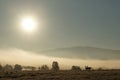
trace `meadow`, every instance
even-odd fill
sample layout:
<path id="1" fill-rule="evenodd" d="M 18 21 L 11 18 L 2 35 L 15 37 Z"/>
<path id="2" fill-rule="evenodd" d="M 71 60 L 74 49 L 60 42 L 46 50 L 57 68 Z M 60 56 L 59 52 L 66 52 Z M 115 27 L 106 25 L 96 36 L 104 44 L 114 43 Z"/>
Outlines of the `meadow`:
<path id="1" fill-rule="evenodd" d="M 78 71 L 65 70 L 55 71 L 47 70 L 49 71 L 26 71 L 16 72 L 9 74 L 0 73 L 0 80 L 120 80 L 120 70 L 94 70 L 88 71 L 84 70 Z"/>

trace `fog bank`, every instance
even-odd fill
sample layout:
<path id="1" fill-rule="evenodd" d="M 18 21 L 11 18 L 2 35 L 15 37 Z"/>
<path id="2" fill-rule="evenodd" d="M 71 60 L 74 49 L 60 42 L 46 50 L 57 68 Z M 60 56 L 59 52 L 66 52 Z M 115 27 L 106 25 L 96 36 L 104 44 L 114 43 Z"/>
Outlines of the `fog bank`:
<path id="1" fill-rule="evenodd" d="M 13 48 L 11 49 L 0 49 L 0 62 L 2 65 L 9 64 L 13 65 L 15 64 L 19 64 L 27 66 L 27 65 L 32 66 L 41 66 L 43 64 L 47 64 L 51 69 L 51 65 L 53 61 L 58 61 L 59 64 L 61 69 L 70 69 L 72 65 L 74 65 L 81 66 L 82 68 L 87 65 L 95 68 L 101 67 L 108 68 L 120 68 L 120 60 L 99 60 L 95 59 L 97 60 L 87 59 L 88 60 L 84 59 L 86 60 L 82 59 L 74 59 L 66 58 L 52 57 L 39 54 L 41 53 L 36 53 L 27 51 L 20 49 Z"/>

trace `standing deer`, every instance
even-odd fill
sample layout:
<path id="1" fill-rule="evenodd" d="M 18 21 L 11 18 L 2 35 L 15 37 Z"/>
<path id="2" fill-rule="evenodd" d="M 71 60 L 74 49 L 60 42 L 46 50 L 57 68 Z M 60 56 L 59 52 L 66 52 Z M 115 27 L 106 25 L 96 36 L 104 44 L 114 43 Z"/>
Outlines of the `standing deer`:
<path id="1" fill-rule="evenodd" d="M 90 71 L 91 69 L 91 67 L 85 66 L 85 70 Z"/>

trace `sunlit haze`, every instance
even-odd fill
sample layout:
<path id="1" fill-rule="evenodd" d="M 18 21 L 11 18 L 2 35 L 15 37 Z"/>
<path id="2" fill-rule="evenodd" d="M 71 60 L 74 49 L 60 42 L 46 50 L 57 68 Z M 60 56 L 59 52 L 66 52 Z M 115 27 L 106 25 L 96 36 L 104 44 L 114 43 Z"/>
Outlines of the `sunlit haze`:
<path id="1" fill-rule="evenodd" d="M 32 32 L 36 29 L 37 25 L 37 23 L 33 18 L 29 17 L 26 17 L 22 19 L 21 24 L 24 31 L 28 32 Z"/>
<path id="2" fill-rule="evenodd" d="M 0 64 L 4 65 L 7 64 L 16 64 L 27 65 L 40 66 L 44 64 L 51 66 L 52 62 L 57 60 L 59 64 L 61 69 L 70 69 L 71 65 L 76 65 L 84 67 L 86 65 L 96 68 L 96 67 L 115 68 L 120 68 L 120 12 L 120 0 L 0 0 Z"/>

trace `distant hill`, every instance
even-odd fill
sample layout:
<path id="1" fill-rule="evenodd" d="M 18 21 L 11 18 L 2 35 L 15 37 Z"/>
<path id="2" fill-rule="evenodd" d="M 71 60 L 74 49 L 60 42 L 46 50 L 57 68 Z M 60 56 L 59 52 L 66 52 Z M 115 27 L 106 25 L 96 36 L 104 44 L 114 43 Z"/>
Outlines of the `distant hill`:
<path id="1" fill-rule="evenodd" d="M 60 48 L 48 50 L 42 51 L 39 53 L 45 54 L 43 55 L 58 57 L 67 58 L 71 58 L 86 59 L 95 59 L 106 60 L 110 60 L 108 59 L 113 60 L 118 59 L 116 60 L 120 59 L 120 50 L 116 50 L 106 49 L 91 47 L 69 47 L 67 48 Z"/>

